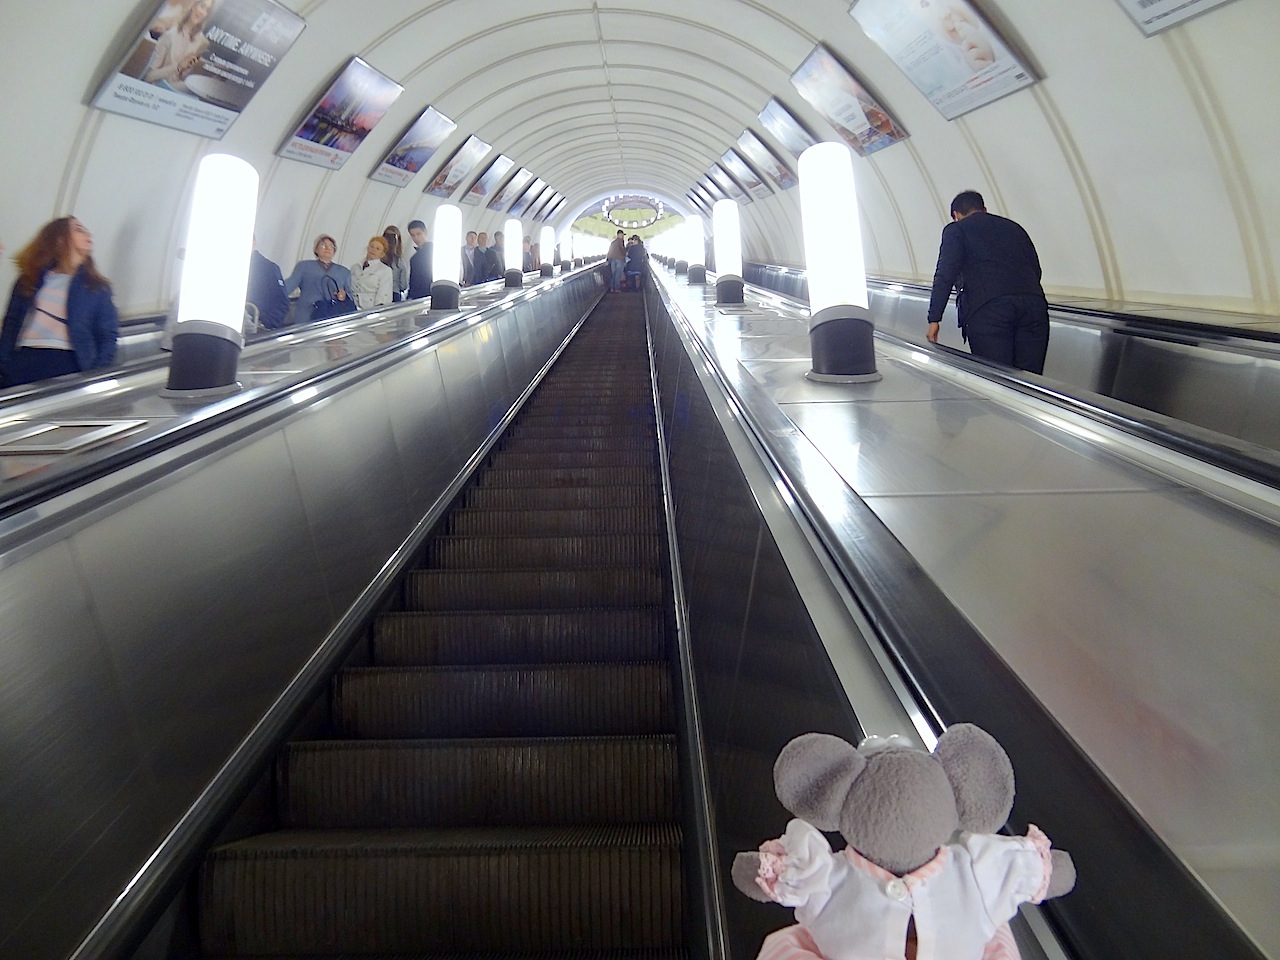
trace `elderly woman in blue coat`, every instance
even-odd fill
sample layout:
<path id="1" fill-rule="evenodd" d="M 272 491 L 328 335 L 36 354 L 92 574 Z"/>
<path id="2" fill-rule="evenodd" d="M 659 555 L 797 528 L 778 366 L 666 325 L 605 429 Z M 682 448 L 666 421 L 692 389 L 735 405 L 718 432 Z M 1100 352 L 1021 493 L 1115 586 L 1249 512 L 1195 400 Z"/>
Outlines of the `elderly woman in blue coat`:
<path id="1" fill-rule="evenodd" d="M 116 356 L 118 320 L 110 283 L 97 270 L 92 260 L 93 239 L 86 227 L 72 216 L 50 221 L 14 258 L 19 270 L 0 331 L 0 377 L 6 387 L 111 366 Z"/>

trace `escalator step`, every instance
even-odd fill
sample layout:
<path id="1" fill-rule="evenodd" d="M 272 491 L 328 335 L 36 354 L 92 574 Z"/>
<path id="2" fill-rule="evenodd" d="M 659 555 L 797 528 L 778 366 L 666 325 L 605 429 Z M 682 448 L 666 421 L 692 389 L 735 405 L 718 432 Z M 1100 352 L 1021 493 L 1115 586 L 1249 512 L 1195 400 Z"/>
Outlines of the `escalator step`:
<path id="1" fill-rule="evenodd" d="M 236 955 L 574 950 L 639 948 L 672 949 L 682 943 L 682 894 L 679 827 L 670 824 L 572 828 L 288 831 L 260 835 L 213 849 L 204 863 L 200 878 L 201 940 L 206 953 Z"/>
<path id="2" fill-rule="evenodd" d="M 539 571 L 531 570 L 419 570 L 411 572 L 405 582 L 406 608 L 410 610 L 517 610 L 649 606 L 661 603 L 663 599 L 663 579 L 653 570 L 619 569 L 594 569 L 590 570 Z"/>
<path id="3" fill-rule="evenodd" d="M 438 536 L 428 543 L 425 555 L 428 566 L 439 570 L 491 569 L 540 571 L 613 567 L 639 568 L 657 571 L 660 567 L 660 542 L 658 536 L 633 534 L 594 536 L 496 536 L 482 537 Z"/>
<path id="4" fill-rule="evenodd" d="M 359 827 L 551 826 L 667 822 L 677 819 L 677 767 L 674 737 L 595 738 L 356 741 L 305 741 L 290 744 L 278 758 L 278 819 L 284 828 L 329 829 Z"/>
<path id="5" fill-rule="evenodd" d="M 489 466 L 495 469 L 561 469 L 583 467 L 597 468 L 608 467 L 645 468 L 652 469 L 656 462 L 656 447 L 644 449 L 563 452 L 545 449 L 529 450 L 498 450 L 489 457 Z"/>
<path id="6" fill-rule="evenodd" d="M 586 488 L 576 487 L 532 488 L 474 487 L 465 493 L 463 499 L 466 507 L 489 510 L 524 510 L 563 509 L 567 510 L 612 509 L 631 506 L 656 510 L 660 506 L 659 491 L 655 484 L 648 483 L 641 485 Z"/>
<path id="7" fill-rule="evenodd" d="M 542 535 L 565 536 L 595 536 L 633 534 L 660 529 L 660 514 L 654 509 L 502 510 L 464 509 L 455 510 L 447 520 L 448 532 L 456 536 L 523 536 Z"/>
<path id="8" fill-rule="evenodd" d="M 598 404 L 583 404 L 560 410 L 536 408 L 521 414 L 517 421 L 518 425 L 536 427 L 555 427 L 565 431 L 580 433 L 587 430 L 604 428 L 616 431 L 641 428 L 650 432 L 656 424 L 650 407 L 638 404 L 624 408 L 601 409 Z"/>
<path id="9" fill-rule="evenodd" d="M 607 426 L 577 426 L 572 428 L 571 432 L 564 426 L 550 420 L 542 419 L 528 423 L 517 421 L 509 428 L 508 436 L 514 439 L 543 439 L 560 440 L 569 437 L 581 439 L 612 439 L 621 437 L 638 439 L 648 441 L 655 431 L 655 421 L 651 418 L 621 428 L 617 425 Z"/>
<path id="10" fill-rule="evenodd" d="M 602 437 L 529 438 L 508 437 L 499 441 L 498 449 L 503 452 L 525 452 L 590 453 L 621 450 L 635 450 L 656 451 L 656 438 L 652 436 L 643 436 L 631 437 L 610 435 Z"/>
<path id="11" fill-rule="evenodd" d="M 524 487 L 549 488 L 565 487 L 574 488 L 604 486 L 634 486 L 654 483 L 653 467 L 607 467 L 574 466 L 570 467 L 531 469 L 488 469 L 478 476 L 479 487 Z"/>
<path id="12" fill-rule="evenodd" d="M 530 736 L 539 737 L 592 736 L 629 736 L 668 733 L 675 727 L 670 682 L 665 665 L 658 663 L 567 664 L 521 666 L 352 668 L 341 672 L 333 685 L 333 716 L 338 736 L 366 739 Z"/>
<path id="13" fill-rule="evenodd" d="M 430 953 L 361 953 L 290 955 L 256 955 L 253 960 L 691 960 L 687 951 L 680 949 L 638 949 L 634 950 L 558 950 L 553 953 L 508 952 Z M 205 955 L 204 960 L 234 960 L 230 957 L 214 957 Z"/>
<path id="14" fill-rule="evenodd" d="M 374 663 L 381 666 L 455 665 L 544 662 L 657 660 L 664 656 L 664 626 L 661 610 L 650 608 L 511 612 L 393 613 L 381 616 L 376 623 L 373 644 Z"/>

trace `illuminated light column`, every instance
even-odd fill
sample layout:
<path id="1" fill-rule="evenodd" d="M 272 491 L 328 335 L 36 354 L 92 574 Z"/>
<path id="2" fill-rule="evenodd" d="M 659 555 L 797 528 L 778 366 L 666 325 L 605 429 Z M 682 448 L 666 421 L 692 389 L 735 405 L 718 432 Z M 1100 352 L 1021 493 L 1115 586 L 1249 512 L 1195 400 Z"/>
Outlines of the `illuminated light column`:
<path id="1" fill-rule="evenodd" d="M 686 220 L 688 231 L 684 237 L 687 280 L 690 285 L 706 283 L 705 253 L 706 249 L 704 219 L 696 214 Z M 680 267 L 677 262 L 677 274 Z"/>
<path id="2" fill-rule="evenodd" d="M 825 382 L 867 382 L 882 379 L 875 366 L 873 326 L 869 305 L 858 205 L 850 150 L 843 144 L 826 141 L 807 148 L 799 158 L 799 185 L 810 304 L 810 329 L 812 368 L 806 375 L 808 379 Z"/>
<path id="3" fill-rule="evenodd" d="M 451 204 L 441 204 L 436 209 L 433 222 L 432 282 L 430 309 L 453 311 L 459 309 L 460 282 L 461 274 L 462 212 L 458 206 Z"/>
<path id="4" fill-rule="evenodd" d="M 716 284 L 716 303 L 721 304 L 739 304 L 744 302 L 744 282 L 742 276 L 741 235 L 740 213 L 737 201 L 726 199 L 715 202 L 713 209 L 713 239 L 717 279 Z"/>
<path id="5" fill-rule="evenodd" d="M 259 179 L 255 169 L 243 159 L 225 154 L 211 154 L 200 161 L 194 190 L 181 279 L 180 297 L 167 383 L 160 395 L 175 399 L 202 399 L 228 395 L 238 391 L 237 364 L 244 342 L 245 303 L 256 212 Z"/>
<path id="6" fill-rule="evenodd" d="M 555 231 L 549 226 L 543 226 L 540 232 L 539 253 L 540 261 L 540 272 L 542 277 L 554 277 Z"/>
<path id="7" fill-rule="evenodd" d="M 504 243 L 503 254 L 506 267 L 505 276 L 505 288 L 523 288 L 522 249 L 522 223 L 517 219 L 511 218 L 506 221 L 504 227 Z"/>
<path id="8" fill-rule="evenodd" d="M 559 262 L 562 274 L 567 273 L 572 267 L 572 236 L 570 226 L 565 226 L 561 231 L 559 239 Z"/>

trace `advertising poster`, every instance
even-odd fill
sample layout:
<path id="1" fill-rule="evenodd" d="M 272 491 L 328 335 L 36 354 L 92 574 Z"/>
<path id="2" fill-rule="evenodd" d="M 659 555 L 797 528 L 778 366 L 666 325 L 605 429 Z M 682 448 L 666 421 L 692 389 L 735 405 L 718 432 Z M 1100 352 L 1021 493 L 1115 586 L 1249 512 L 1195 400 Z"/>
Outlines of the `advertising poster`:
<path id="1" fill-rule="evenodd" d="M 737 145 L 739 152 L 770 178 L 780 191 L 797 186 L 798 180 L 787 166 L 752 130 L 748 129 L 738 138 Z"/>
<path id="2" fill-rule="evenodd" d="M 544 222 L 549 220 L 560 213 L 567 202 L 567 198 L 561 195 L 557 195 L 557 199 L 548 209 L 543 218 Z"/>
<path id="3" fill-rule="evenodd" d="M 1146 36 L 1150 36 L 1199 14 L 1231 1 L 1229 0 L 1117 0 Z"/>
<path id="4" fill-rule="evenodd" d="M 533 177 L 532 173 L 526 168 L 521 168 L 492 200 L 487 205 L 488 209 L 503 210 L 523 189 Z"/>
<path id="5" fill-rule="evenodd" d="M 728 199 L 727 193 L 722 189 L 708 176 L 705 175 L 697 182 L 695 189 L 700 188 L 712 204 L 720 199 Z"/>
<path id="6" fill-rule="evenodd" d="M 408 129 L 371 175 L 371 179 L 401 187 L 405 186 L 424 166 L 456 128 L 456 123 L 429 106 Z"/>
<path id="7" fill-rule="evenodd" d="M 720 163 L 748 192 L 752 196 L 758 199 L 762 199 L 772 196 L 772 191 L 756 172 L 750 167 L 736 151 L 731 149 L 727 151 L 722 155 Z"/>
<path id="8" fill-rule="evenodd" d="M 476 180 L 462 198 L 463 204 L 477 205 L 490 196 L 496 186 L 514 165 L 514 161 L 504 155 L 499 154 Z"/>
<path id="9" fill-rule="evenodd" d="M 465 178 L 473 172 L 478 164 L 491 149 L 491 145 L 471 135 L 445 163 L 425 189 L 424 193 L 447 199 L 454 193 Z"/>
<path id="10" fill-rule="evenodd" d="M 914 0 L 856 0 L 849 12 L 872 41 L 877 44 L 946 119 L 952 119 L 1036 82 L 1029 69 L 1013 54 L 987 22 L 967 0 L 930 0 L 926 5 Z"/>
<path id="11" fill-rule="evenodd" d="M 539 178 L 533 181 L 528 188 L 512 206 L 508 212 L 509 217 L 519 218 L 528 210 L 535 200 L 539 198 L 547 187 L 546 182 Z"/>
<path id="12" fill-rule="evenodd" d="M 856 153 L 865 157 L 904 139 L 907 135 L 884 108 L 827 48 L 819 44 L 792 76 L 791 81 L 797 90 L 835 129 Z"/>
<path id="13" fill-rule="evenodd" d="M 340 169 L 382 118 L 403 89 L 400 85 L 374 69 L 361 59 L 353 57 L 279 152 L 280 156 L 334 169 Z"/>
<path id="14" fill-rule="evenodd" d="M 220 140 L 305 28 L 305 21 L 272 0 L 194 0 L 164 0 L 155 9 L 148 25 L 118 68 L 104 84 L 92 103 L 93 107 Z"/>
<path id="15" fill-rule="evenodd" d="M 752 199 L 738 183 L 721 167 L 717 164 L 713 164 L 707 173 L 711 179 L 721 190 L 722 194 L 744 205 L 752 203 Z"/>
<path id="16" fill-rule="evenodd" d="M 537 221 L 543 221 L 553 208 L 558 204 L 559 198 L 559 194 L 553 190 L 549 190 L 540 203 L 530 208 L 530 217 Z"/>
<path id="17" fill-rule="evenodd" d="M 796 160 L 808 147 L 817 143 L 818 139 L 809 132 L 779 100 L 771 99 L 764 109 L 757 116 L 765 128 Z"/>

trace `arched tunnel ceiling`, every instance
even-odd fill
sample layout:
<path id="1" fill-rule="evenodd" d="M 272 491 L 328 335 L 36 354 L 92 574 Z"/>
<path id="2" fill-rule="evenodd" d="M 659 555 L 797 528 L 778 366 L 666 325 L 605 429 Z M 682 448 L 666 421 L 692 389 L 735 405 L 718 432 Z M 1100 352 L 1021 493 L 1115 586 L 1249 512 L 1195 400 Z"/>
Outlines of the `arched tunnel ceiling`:
<path id="1" fill-rule="evenodd" d="M 403 83 L 408 101 L 419 88 L 476 134 L 541 177 L 579 206 L 602 193 L 631 189 L 679 199 L 751 122 L 793 68 L 790 53 L 808 53 L 817 36 L 799 21 L 807 4 L 788 6 L 722 0 L 700 3 L 695 11 L 687 4 L 661 2 L 630 8 L 578 2 L 488 3 L 478 19 L 474 2 L 448 0 L 414 10 L 397 19 L 398 7 L 370 8 L 361 17 L 382 15 L 386 22 L 359 54 Z M 379 64 L 386 58 L 398 65 L 394 72 Z M 430 35 L 431 43 L 415 42 L 414 36 Z"/>
<path id="2" fill-rule="evenodd" d="M 819 43 L 842 59 L 910 135 L 903 142 L 855 161 L 869 271 L 884 278 L 928 279 L 950 196 L 962 188 L 980 188 L 992 209 L 1024 222 L 1038 243 L 1047 284 L 1057 295 L 1280 313 L 1280 181 L 1270 174 L 1280 136 L 1280 113 L 1269 103 L 1280 74 L 1272 46 L 1280 30 L 1280 5 L 1273 0 L 1189 0 L 1208 11 L 1150 38 L 1136 27 L 1119 0 L 969 0 L 1031 68 L 1039 82 L 952 120 L 945 119 L 850 15 L 850 0 L 648 0 L 640 5 L 617 0 L 381 0 L 278 0 L 305 21 L 305 30 L 220 141 L 93 109 L 91 103 L 149 22 L 160 0 L 102 0 L 94 4 L 0 4 L 0 27 L 8 41 L 0 75 L 11 94 L 0 105 L 10 148 L 0 153 L 0 174 L 9 190 L 0 241 L 13 250 L 48 218 L 72 211 L 92 226 L 124 313 L 143 313 L 169 302 L 194 170 L 203 155 L 220 149 L 243 156 L 261 172 L 259 241 L 279 261 L 307 256 L 319 231 L 339 236 L 345 253 L 384 224 L 430 217 L 440 199 L 423 191 L 445 159 L 473 134 L 566 197 L 554 227 L 615 192 L 644 193 L 685 210 L 687 192 L 748 128 L 785 157 L 757 114 L 776 97 L 821 139 L 837 139 L 837 131 L 795 90 L 790 76 Z M 354 55 L 403 86 L 405 90 L 342 169 L 326 170 L 279 156 L 282 145 L 338 72 Z M 743 225 L 749 256 L 785 263 L 803 262 L 797 190 L 776 189 L 743 208 Z M 408 186 L 394 187 L 369 179 L 379 160 L 428 104 L 455 120 L 458 128 Z M 464 205 L 466 222 L 491 231 L 502 213 Z M 0 262 L 0 284 L 12 282 L 12 265 Z"/>

